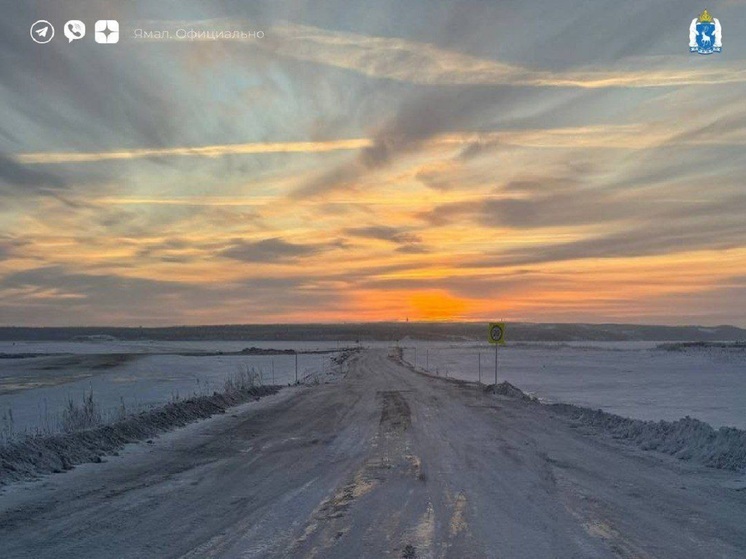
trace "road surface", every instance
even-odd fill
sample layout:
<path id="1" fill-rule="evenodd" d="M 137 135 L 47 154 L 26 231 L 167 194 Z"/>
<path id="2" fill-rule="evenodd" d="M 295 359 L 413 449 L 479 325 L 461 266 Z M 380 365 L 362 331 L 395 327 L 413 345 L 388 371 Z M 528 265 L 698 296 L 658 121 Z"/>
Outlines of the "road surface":
<path id="1" fill-rule="evenodd" d="M 419 375 L 390 359 L 387 352 L 370 350 L 354 356 L 345 378 L 333 384 L 286 389 L 274 396 L 237 408 L 233 412 L 162 436 L 151 444 L 135 445 L 105 463 L 79 466 L 72 472 L 6 488 L 0 496 L 0 555 L 4 558 L 315 558 L 676 558 L 746 558 L 746 494 L 736 474 L 697 467 L 654 453 L 646 453 L 600 436 L 577 430 L 542 406 L 488 394 L 478 388 Z"/>

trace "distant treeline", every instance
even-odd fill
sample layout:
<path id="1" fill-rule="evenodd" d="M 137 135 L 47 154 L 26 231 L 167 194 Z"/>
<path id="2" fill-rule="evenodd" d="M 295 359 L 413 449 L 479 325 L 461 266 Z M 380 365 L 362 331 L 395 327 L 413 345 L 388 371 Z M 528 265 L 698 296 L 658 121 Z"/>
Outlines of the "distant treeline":
<path id="1" fill-rule="evenodd" d="M 382 341 L 398 341 L 408 339 L 440 341 L 486 341 L 487 323 L 463 323 L 391 322 L 387 323 L 259 325 L 184 326 L 149 328 L 92 327 L 60 328 L 0 327 L 0 341 L 38 341 L 129 340 L 184 341 L 188 340 L 261 341 L 342 341 L 349 342 Z M 558 341 L 742 341 L 746 340 L 746 330 L 731 326 L 704 327 L 692 326 L 660 326 L 613 324 L 563 324 L 508 323 L 506 337 L 508 341 Z"/>

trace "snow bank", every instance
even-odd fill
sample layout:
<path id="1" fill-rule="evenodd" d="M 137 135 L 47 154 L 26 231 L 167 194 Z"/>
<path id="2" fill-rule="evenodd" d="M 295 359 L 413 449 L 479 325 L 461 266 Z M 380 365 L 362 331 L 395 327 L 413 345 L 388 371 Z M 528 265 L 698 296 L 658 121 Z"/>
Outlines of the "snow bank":
<path id="1" fill-rule="evenodd" d="M 33 478 L 41 474 L 59 472 L 71 469 L 74 465 L 89 462 L 101 462 L 101 457 L 116 452 L 129 443 L 145 440 L 171 429 L 217 414 L 225 413 L 227 408 L 277 392 L 281 389 L 277 386 L 254 386 L 249 388 L 193 398 L 168 404 L 159 408 L 131 416 L 111 424 L 73 433 L 48 436 L 30 437 L 23 440 L 0 446 L 0 486 L 14 481 Z"/>
<path id="2" fill-rule="evenodd" d="M 729 427 L 722 427 L 716 430 L 708 424 L 688 416 L 676 421 L 646 421 L 627 418 L 605 412 L 568 404 L 548 404 L 552 410 L 578 423 L 596 428 L 609 433 L 616 438 L 627 440 L 646 450 L 654 450 L 697 463 L 716 468 L 738 471 L 746 469 L 746 431 Z"/>
<path id="3" fill-rule="evenodd" d="M 484 388 L 485 392 L 516 398 L 529 401 L 533 401 L 534 399 L 515 386 L 506 381 L 505 381 L 496 385 L 489 385 Z"/>
<path id="4" fill-rule="evenodd" d="M 577 424 L 589 426 L 614 437 L 628 441 L 645 450 L 653 450 L 671 455 L 677 458 L 715 468 L 736 471 L 746 470 L 746 430 L 729 427 L 722 427 L 716 430 L 707 423 L 687 416 L 675 421 L 648 421 L 628 418 L 595 409 L 569 404 L 545 404 L 531 397 L 518 388 L 506 382 L 500 384 L 487 386 L 485 391 L 537 403 L 564 417 L 568 418 Z"/>
<path id="5" fill-rule="evenodd" d="M 720 469 L 739 471 L 746 470 L 746 430 L 729 427 L 722 427 L 715 429 L 707 423 L 687 416 L 675 421 L 655 421 L 629 418 L 595 409 L 571 404 L 551 403 L 544 403 L 505 381 L 496 385 L 488 385 L 483 388 L 485 392 L 522 400 L 540 405 L 579 424 L 586 425 L 611 435 L 615 438 L 626 440 L 645 450 L 655 450 L 695 463 Z M 411 370 L 432 377 L 429 373 L 414 368 L 412 364 L 404 360 L 402 349 L 397 349 L 392 356 L 398 362 Z M 446 379 L 452 382 L 467 382 L 460 379 Z"/>

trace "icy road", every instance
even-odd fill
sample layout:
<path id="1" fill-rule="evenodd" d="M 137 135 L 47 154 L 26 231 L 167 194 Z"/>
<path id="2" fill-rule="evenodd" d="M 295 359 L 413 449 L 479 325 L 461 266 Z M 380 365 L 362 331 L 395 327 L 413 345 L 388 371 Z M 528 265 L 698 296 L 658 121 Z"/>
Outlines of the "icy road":
<path id="1" fill-rule="evenodd" d="M 425 377 L 401 366 L 380 349 L 355 355 L 344 380 L 330 384 L 292 389 L 235 409 L 232 413 L 164 435 L 150 444 L 136 445 L 105 463 L 80 466 L 71 472 L 5 488 L 0 495 L 0 555 L 4 558 L 295 558 L 619 558 L 746 558 L 746 491 L 740 475 L 696 466 L 576 429 L 544 407 L 514 399 L 486 394 L 476 387 Z"/>

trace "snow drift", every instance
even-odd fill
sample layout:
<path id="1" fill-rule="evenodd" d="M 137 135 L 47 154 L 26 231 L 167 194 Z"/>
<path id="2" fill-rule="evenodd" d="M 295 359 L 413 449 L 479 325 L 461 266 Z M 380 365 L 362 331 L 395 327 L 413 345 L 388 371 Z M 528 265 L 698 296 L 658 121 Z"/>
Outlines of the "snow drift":
<path id="1" fill-rule="evenodd" d="M 697 463 L 716 468 L 737 471 L 746 470 L 746 431 L 730 427 L 722 427 L 716 430 L 708 424 L 688 416 L 676 421 L 646 421 L 627 418 L 605 412 L 568 404 L 547 404 L 553 411 L 574 421 L 609 433 L 615 438 L 630 441 L 645 450 L 654 450 Z"/>
<path id="2" fill-rule="evenodd" d="M 594 409 L 571 404 L 555 403 L 542 403 L 506 381 L 500 384 L 486 386 L 485 391 L 513 398 L 532 402 L 568 419 L 575 424 L 588 426 L 601 432 L 609 434 L 614 438 L 628 441 L 645 450 L 653 450 L 674 456 L 680 459 L 715 468 L 736 471 L 746 470 L 746 431 L 730 427 L 723 427 L 716 429 L 704 422 L 687 416 L 675 421 L 648 421 L 629 418 Z"/>
<path id="3" fill-rule="evenodd" d="M 255 399 L 278 392 L 281 386 L 251 386 L 205 396 L 200 396 L 168 404 L 156 409 L 130 416 L 114 423 L 72 433 L 32 437 L 0 446 L 0 486 L 14 481 L 33 478 L 41 474 L 59 472 L 71 469 L 74 465 L 89 462 L 101 462 L 101 457 L 112 454 L 130 443 L 148 439 L 158 434 L 216 414 L 224 414 L 227 408 Z"/>

